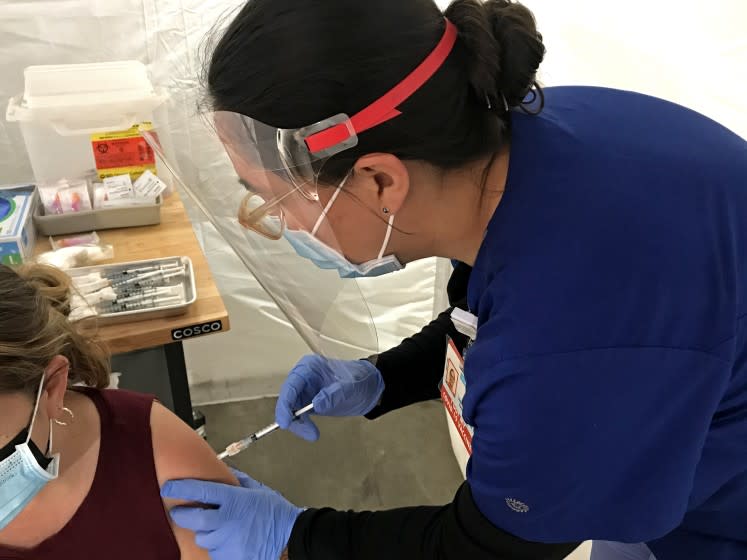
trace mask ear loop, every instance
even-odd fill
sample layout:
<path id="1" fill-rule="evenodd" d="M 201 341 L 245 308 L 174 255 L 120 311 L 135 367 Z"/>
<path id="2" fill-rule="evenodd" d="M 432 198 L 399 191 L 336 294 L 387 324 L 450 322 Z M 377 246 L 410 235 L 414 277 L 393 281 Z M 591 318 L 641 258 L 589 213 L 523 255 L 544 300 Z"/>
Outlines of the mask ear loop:
<path id="1" fill-rule="evenodd" d="M 49 426 L 49 433 L 47 449 L 46 450 L 45 455 L 49 458 L 51 454 L 53 443 L 53 423 L 52 419 L 50 419 Z"/>
<path id="2" fill-rule="evenodd" d="M 337 188 L 327 204 L 326 205 L 310 233 L 315 236 L 329 210 L 336 200 L 351 174 L 349 172 Z M 377 258 L 381 259 L 385 252 L 391 237 L 395 216 L 391 215 L 388 221 L 387 229 L 385 235 L 385 237 Z"/>
<path id="3" fill-rule="evenodd" d="M 324 208 L 321 214 L 315 224 L 311 232 L 311 235 L 315 236 L 322 223 L 328 212 L 336 200 L 340 193 L 342 189 L 351 175 L 352 171 L 347 174 L 343 180 L 337 188 L 332 196 L 329 201 Z"/>
<path id="4" fill-rule="evenodd" d="M 388 224 L 384 240 L 377 258 L 380 259 L 383 257 L 389 242 L 393 228 L 393 224 L 395 216 L 391 215 L 388 221 Z"/>
<path id="5" fill-rule="evenodd" d="M 28 430 L 27 438 L 25 443 L 28 444 L 30 440 L 33 427 L 40 403 L 40 399 L 42 392 L 45 379 L 43 375 L 36 395 L 36 400 L 31 420 L 29 425 Z"/>
<path id="6" fill-rule="evenodd" d="M 35 404 L 31 420 L 29 425 L 25 444 L 28 445 L 30 441 L 33 428 L 40 404 L 40 399 L 43 389 L 45 378 L 43 374 L 37 393 Z M 50 417 L 50 428 L 47 448 L 45 455 L 48 457 L 52 448 L 53 440 L 53 429 L 52 420 Z"/>

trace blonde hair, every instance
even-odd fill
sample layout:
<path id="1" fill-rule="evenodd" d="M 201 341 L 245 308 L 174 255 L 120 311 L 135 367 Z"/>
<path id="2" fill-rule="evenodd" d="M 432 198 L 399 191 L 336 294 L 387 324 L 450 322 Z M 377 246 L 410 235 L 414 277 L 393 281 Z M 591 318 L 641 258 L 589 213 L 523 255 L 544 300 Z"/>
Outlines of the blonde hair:
<path id="1" fill-rule="evenodd" d="M 73 384 L 81 382 L 94 388 L 105 388 L 109 383 L 110 366 L 108 353 L 97 339 L 91 323 L 83 322 L 69 322 L 71 281 L 65 273 L 53 267 L 42 265 L 25 265 L 14 269 L 0 264 L 0 393 L 25 392 L 33 394 L 38 386 L 47 367 L 56 354 L 68 358 L 70 365 L 69 382 Z"/>

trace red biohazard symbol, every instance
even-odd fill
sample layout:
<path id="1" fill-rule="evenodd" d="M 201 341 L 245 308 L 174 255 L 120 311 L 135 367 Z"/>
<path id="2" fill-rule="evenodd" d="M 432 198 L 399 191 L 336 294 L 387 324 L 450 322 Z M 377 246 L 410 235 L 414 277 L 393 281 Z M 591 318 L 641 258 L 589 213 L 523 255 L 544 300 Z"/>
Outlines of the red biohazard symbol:
<path id="1" fill-rule="evenodd" d="M 94 140 L 92 143 L 93 153 L 97 170 L 100 171 L 115 168 L 123 168 L 135 166 L 151 166 L 155 167 L 155 156 L 153 152 L 147 148 L 145 142 L 142 137 L 138 136 L 123 138 L 117 138 L 110 140 L 102 141 Z"/>

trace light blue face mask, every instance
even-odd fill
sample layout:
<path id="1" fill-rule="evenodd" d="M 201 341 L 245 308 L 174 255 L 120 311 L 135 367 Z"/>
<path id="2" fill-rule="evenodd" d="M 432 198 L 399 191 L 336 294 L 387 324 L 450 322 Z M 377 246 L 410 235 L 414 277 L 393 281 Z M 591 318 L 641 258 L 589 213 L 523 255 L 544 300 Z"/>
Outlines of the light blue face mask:
<path id="1" fill-rule="evenodd" d="M 0 530 L 4 529 L 9 523 L 15 519 L 28 504 L 44 487 L 48 482 L 57 478 L 59 473 L 59 454 L 53 456 L 51 461 L 45 470 L 41 467 L 34 456 L 29 445 L 30 439 L 39 405 L 44 379 L 41 380 L 27 438 L 25 442 L 16 446 L 16 451 L 0 462 Z M 52 422 L 50 419 L 50 430 L 48 452 L 52 449 Z"/>
<path id="2" fill-rule="evenodd" d="M 336 269 L 341 278 L 375 277 L 400 270 L 404 268 L 395 255 L 383 256 L 392 233 L 394 215 L 390 216 L 384 240 L 377 258 L 360 264 L 355 264 L 351 262 L 342 254 L 316 237 L 316 234 L 328 212 L 338 196 L 347 180 L 347 176 L 338 187 L 315 224 L 311 232 L 300 230 L 290 230 L 286 228 L 283 234 L 285 238 L 291 245 L 298 255 L 311 261 L 318 267 L 324 269 Z"/>

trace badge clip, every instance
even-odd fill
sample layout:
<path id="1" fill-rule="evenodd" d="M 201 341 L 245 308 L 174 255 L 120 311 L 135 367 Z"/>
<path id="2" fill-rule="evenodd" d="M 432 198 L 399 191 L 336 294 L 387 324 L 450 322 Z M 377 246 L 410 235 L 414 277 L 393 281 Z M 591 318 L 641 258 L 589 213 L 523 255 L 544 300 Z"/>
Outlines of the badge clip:
<path id="1" fill-rule="evenodd" d="M 458 332 L 466 336 L 471 340 L 475 340 L 477 333 L 478 320 L 476 316 L 469 312 L 455 307 L 450 316 L 454 326 Z"/>

